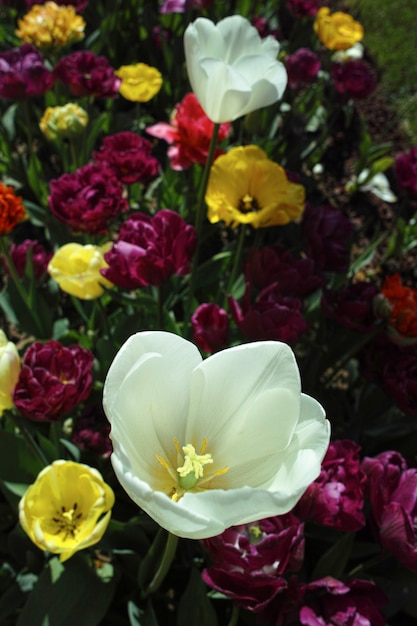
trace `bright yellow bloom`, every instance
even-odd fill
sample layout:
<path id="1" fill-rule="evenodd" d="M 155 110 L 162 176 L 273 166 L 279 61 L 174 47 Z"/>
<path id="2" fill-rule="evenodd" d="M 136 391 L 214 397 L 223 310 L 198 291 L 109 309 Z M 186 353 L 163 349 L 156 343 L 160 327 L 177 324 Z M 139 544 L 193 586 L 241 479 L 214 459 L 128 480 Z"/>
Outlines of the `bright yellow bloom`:
<path id="1" fill-rule="evenodd" d="M 0 330 L 0 416 L 5 409 L 9 409 L 14 406 L 13 399 L 12 399 L 14 388 L 17 382 L 21 368 L 20 359 L 15 343 L 9 342 L 3 330 Z"/>
<path id="2" fill-rule="evenodd" d="M 135 102 L 147 102 L 153 98 L 159 91 L 162 85 L 162 75 L 155 67 L 149 66 L 143 63 L 137 63 L 137 64 L 122 66 L 114 73 L 122 80 L 119 90 L 120 94 L 127 100 Z"/>
<path id="3" fill-rule="evenodd" d="M 329 7 L 321 7 L 317 13 L 314 24 L 314 29 L 321 42 L 330 50 L 345 50 L 350 48 L 363 39 L 364 34 L 364 30 L 361 24 L 353 19 L 352 16 L 343 12 L 336 12 L 331 15 Z"/>
<path id="4" fill-rule="evenodd" d="M 87 125 L 89 120 L 87 112 L 78 105 L 74 103 L 69 103 L 63 106 L 51 107 L 47 107 L 40 121 L 39 125 L 43 133 L 47 139 L 52 140 L 60 138 L 67 138 L 81 132 Z"/>
<path id="5" fill-rule="evenodd" d="M 224 155 L 218 157 L 212 166 L 205 199 L 208 206 L 208 218 L 210 222 L 215 223 L 222 220 L 229 226 L 236 227 L 239 223 L 250 224 L 255 228 L 283 225 L 300 217 L 304 209 L 305 191 L 304 186 L 288 181 L 284 168 L 269 159 L 264 151 L 254 145 L 248 146 L 234 148 Z"/>
<path id="6" fill-rule="evenodd" d="M 63 291 L 84 300 L 91 300 L 100 297 L 104 291 L 104 287 L 110 288 L 114 285 L 100 274 L 100 270 L 108 266 L 103 255 L 111 248 L 111 242 L 100 247 L 89 244 L 85 245 L 74 243 L 70 243 L 66 244 L 57 250 L 48 265 L 48 271 L 50 275 L 58 284 Z"/>
<path id="7" fill-rule="evenodd" d="M 16 35 L 23 41 L 34 45 L 38 48 L 43 50 L 60 48 L 82 40 L 84 36 L 85 21 L 81 16 L 77 14 L 73 6 L 58 6 L 54 1 L 49 1 L 44 4 L 38 5 L 34 5 L 24 17 L 18 20 L 19 27 L 16 31 Z"/>
<path id="8" fill-rule="evenodd" d="M 58 460 L 42 470 L 33 484 L 29 487 L 19 503 L 19 517 L 21 525 L 35 545 L 42 550 L 60 555 L 60 561 L 64 562 L 78 551 L 93 545 L 100 541 L 109 523 L 115 499 L 112 489 L 106 484 L 98 471 L 86 465 L 70 461 Z"/>

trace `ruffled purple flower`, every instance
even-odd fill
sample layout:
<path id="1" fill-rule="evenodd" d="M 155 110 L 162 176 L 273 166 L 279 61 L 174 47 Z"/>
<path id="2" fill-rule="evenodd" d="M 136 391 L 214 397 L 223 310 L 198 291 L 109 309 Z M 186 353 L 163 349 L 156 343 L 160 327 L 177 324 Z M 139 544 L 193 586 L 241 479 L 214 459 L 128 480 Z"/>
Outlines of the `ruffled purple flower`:
<path id="1" fill-rule="evenodd" d="M 125 194 L 123 186 L 116 176 L 112 168 L 102 164 L 87 164 L 73 173 L 65 174 L 50 182 L 50 195 L 48 199 L 51 213 L 75 232 L 85 232 L 89 234 L 104 234 L 108 232 L 109 225 L 115 217 L 128 210 L 129 206 Z"/>
<path id="2" fill-rule="evenodd" d="M 274 340 L 291 344 L 295 343 L 308 328 L 308 324 L 302 315 L 302 303 L 300 299 L 288 296 L 283 296 L 275 284 L 260 293 L 253 304 L 250 304 L 247 292 L 240 306 L 236 300 L 229 296 L 229 309 L 236 324 L 245 337 L 251 341 Z"/>
<path id="3" fill-rule="evenodd" d="M 412 198 L 417 198 L 417 147 L 413 147 L 407 153 L 401 153 L 396 156 L 395 169 L 397 179 L 399 186 L 405 190 Z"/>
<path id="4" fill-rule="evenodd" d="M 145 183 L 158 174 L 159 168 L 159 161 L 151 155 L 152 145 L 148 140 L 130 131 L 124 131 L 104 138 L 98 151 L 94 152 L 93 156 L 96 161 L 107 165 L 113 169 L 118 179 L 125 184 L 131 184 L 135 182 Z"/>
<path id="5" fill-rule="evenodd" d="M 321 305 L 326 316 L 334 320 L 341 326 L 363 333 L 370 332 L 373 328 L 376 321 L 373 304 L 373 299 L 379 292 L 377 285 L 370 282 L 362 281 L 347 286 L 338 291 L 333 291 L 329 289 L 324 289 Z"/>
<path id="6" fill-rule="evenodd" d="M 308 254 L 314 261 L 317 269 L 322 271 L 343 272 L 349 268 L 349 243 L 353 233 L 353 227 L 348 217 L 329 205 L 308 206 L 304 212 L 301 225 L 302 236 L 306 244 Z"/>
<path id="7" fill-rule="evenodd" d="M 209 553 L 213 564 L 202 572 L 203 580 L 211 587 L 233 599 L 248 611 L 257 612 L 261 611 L 288 585 L 282 576 L 284 573 L 297 571 L 301 568 L 304 556 L 304 545 L 303 526 L 294 514 L 288 514 L 265 519 L 255 523 L 230 528 L 220 535 L 203 541 L 202 543 Z"/>
<path id="8" fill-rule="evenodd" d="M 44 58 L 40 52 L 31 44 L 25 43 L 23 45 L 0 53 L 0 98 L 22 99 L 32 97 L 42 96 L 51 89 L 55 81 L 55 75 L 46 67 Z"/>
<path id="9" fill-rule="evenodd" d="M 365 519 L 363 511 L 364 501 L 364 486 L 366 478 L 360 466 L 359 454 L 360 448 L 357 444 L 350 440 L 337 440 L 331 443 L 323 461 L 320 475 L 308 488 L 300 500 L 296 508 L 297 515 L 302 519 L 311 521 L 346 532 L 357 531 L 365 525 Z"/>
<path id="10" fill-rule="evenodd" d="M 287 70 L 289 87 L 293 89 L 305 86 L 313 82 L 316 78 L 321 66 L 319 58 L 316 54 L 309 49 L 305 48 L 300 48 L 294 53 L 285 57 L 285 65 Z"/>
<path id="11" fill-rule="evenodd" d="M 415 530 L 417 526 L 417 468 L 408 468 L 406 461 L 397 451 L 386 451 L 374 457 L 366 457 L 362 463 L 362 469 L 367 477 L 367 491 L 371 506 L 372 515 L 377 535 L 382 546 L 397 558 L 402 565 L 412 571 L 417 573 L 417 540 Z"/>
<path id="12" fill-rule="evenodd" d="M 13 399 L 16 408 L 23 416 L 35 421 L 55 421 L 81 403 L 87 399 L 91 391 L 93 382 L 92 371 L 94 356 L 90 351 L 78 345 L 65 346 L 54 340 L 45 343 L 35 342 L 27 349 L 24 355 L 20 375 L 14 390 Z"/>
<path id="13" fill-rule="evenodd" d="M 370 96 L 377 86 L 377 78 L 375 73 L 363 60 L 353 60 L 345 62 L 332 64 L 331 73 L 334 85 L 338 94 L 347 98 L 360 99 L 364 99 Z"/>
<path id="14" fill-rule="evenodd" d="M 229 329 L 229 322 L 227 312 L 215 303 L 203 303 L 197 307 L 191 318 L 191 322 L 193 333 L 193 340 L 200 349 L 210 354 L 224 347 L 226 343 Z"/>
<path id="15" fill-rule="evenodd" d="M 182 276 L 188 274 L 190 270 L 190 261 L 196 247 L 196 236 L 194 227 L 188 224 L 176 213 L 168 209 L 162 209 L 152 217 L 138 212 L 131 215 L 123 224 L 117 241 L 104 257 L 110 267 L 100 271 L 108 280 L 117 286 L 126 289 L 134 289 L 150 285 L 159 286 L 171 276 L 175 274 Z"/>
<path id="16" fill-rule="evenodd" d="M 117 76 L 106 58 L 87 50 L 81 50 L 72 53 L 62 58 L 58 63 L 54 71 L 55 76 L 65 85 L 70 89 L 71 93 L 78 97 L 87 96 L 92 96 L 96 98 L 116 98 L 122 80 Z"/>

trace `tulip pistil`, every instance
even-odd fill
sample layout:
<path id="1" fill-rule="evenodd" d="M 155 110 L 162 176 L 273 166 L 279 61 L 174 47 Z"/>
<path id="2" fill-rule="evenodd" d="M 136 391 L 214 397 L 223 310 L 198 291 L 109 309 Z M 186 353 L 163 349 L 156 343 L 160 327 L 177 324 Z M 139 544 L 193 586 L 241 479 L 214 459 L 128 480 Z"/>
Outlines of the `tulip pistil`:
<path id="1" fill-rule="evenodd" d="M 182 447 L 182 453 L 178 440 L 174 437 L 174 445 L 177 452 L 178 458 L 183 457 L 183 465 L 175 469 L 164 457 L 157 455 L 156 458 L 167 471 L 170 476 L 175 482 L 175 486 L 170 490 L 169 495 L 173 501 L 177 502 L 184 494 L 188 490 L 192 490 L 196 488 L 200 490 L 214 478 L 222 475 L 228 472 L 229 466 L 222 469 L 204 475 L 204 466 L 215 463 L 210 453 L 204 453 L 207 446 L 207 440 L 205 437 L 198 454 L 192 444 L 188 444 Z"/>
<path id="2" fill-rule="evenodd" d="M 204 465 L 213 463 L 213 459 L 211 454 L 197 454 L 193 445 L 189 444 L 182 447 L 184 454 L 184 462 L 183 466 L 177 468 L 177 471 L 180 477 L 179 484 L 183 489 L 192 489 L 204 475 Z M 202 450 L 205 448 L 205 442 L 203 442 Z"/>
<path id="3" fill-rule="evenodd" d="M 56 515 L 51 519 L 56 530 L 54 534 L 58 535 L 63 532 L 64 536 L 64 542 L 68 536 L 74 537 L 78 529 L 77 527 L 82 517 L 82 512 L 79 512 L 77 503 L 74 503 L 73 507 L 68 510 L 63 506 L 61 507 L 61 511 L 57 511 Z"/>
<path id="4" fill-rule="evenodd" d="M 245 194 L 240 201 L 239 205 L 239 209 L 241 213 L 243 213 L 256 212 L 260 210 L 257 200 L 250 195 L 249 194 Z"/>

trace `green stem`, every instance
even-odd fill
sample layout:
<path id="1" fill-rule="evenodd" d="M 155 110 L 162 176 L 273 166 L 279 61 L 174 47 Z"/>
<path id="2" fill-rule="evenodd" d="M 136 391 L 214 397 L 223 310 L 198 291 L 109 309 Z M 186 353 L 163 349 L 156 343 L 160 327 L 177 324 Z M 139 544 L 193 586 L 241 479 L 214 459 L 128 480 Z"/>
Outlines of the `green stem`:
<path id="1" fill-rule="evenodd" d="M 243 256 L 244 244 L 246 237 L 246 225 L 241 223 L 237 243 L 237 247 L 236 251 L 234 255 L 234 262 L 232 270 L 230 275 L 226 292 L 224 298 L 226 304 L 227 296 L 231 293 L 233 286 L 241 266 L 242 256 Z"/>
<path id="2" fill-rule="evenodd" d="M 219 123 L 215 123 L 214 125 L 207 158 L 204 168 L 203 175 L 201 181 L 198 195 L 197 208 L 195 219 L 195 226 L 197 242 L 195 252 L 193 257 L 189 291 L 184 320 L 184 326 L 189 320 L 191 315 L 192 303 L 194 298 L 196 287 L 196 279 L 200 252 L 203 221 L 205 213 L 205 197 L 211 168 L 214 158 L 220 125 Z"/>
<path id="3" fill-rule="evenodd" d="M 25 440 L 29 448 L 32 450 L 36 457 L 40 462 L 42 466 L 46 467 L 50 464 L 48 460 L 25 425 L 24 420 L 15 415 L 14 415 L 12 411 L 8 411 L 7 415 L 11 420 L 14 424 Z"/>
<path id="4" fill-rule="evenodd" d="M 163 329 L 163 304 L 164 300 L 163 291 L 163 284 L 157 287 L 158 298 L 157 307 L 157 319 L 158 329 Z"/>
<path id="5" fill-rule="evenodd" d="M 348 574 L 349 577 L 356 576 L 358 573 L 371 568 L 376 565 L 388 559 L 391 555 L 386 551 L 382 551 L 368 560 L 352 569 Z"/>
<path id="6" fill-rule="evenodd" d="M 323 375 L 323 382 L 326 387 L 330 386 L 343 368 L 359 351 L 375 337 L 380 333 L 383 328 L 383 324 L 377 324 L 375 329 L 371 332 L 365 335 L 349 350 L 344 354 L 343 358 L 336 362 L 335 366 L 331 370 L 330 375 L 327 377 Z"/>
<path id="7" fill-rule="evenodd" d="M 167 541 L 165 546 L 165 550 L 160 563 L 152 579 L 142 597 L 146 598 L 150 595 L 158 590 L 169 570 L 173 561 L 178 543 L 178 536 L 168 533 Z"/>
<path id="8" fill-rule="evenodd" d="M 31 305 L 30 296 L 24 286 L 22 279 L 18 273 L 15 265 L 11 257 L 4 237 L 0 237 L 0 252 L 6 260 L 10 275 L 17 291 L 20 297 L 27 309 L 30 315 L 36 324 L 38 336 L 42 337 L 44 335 L 41 321 L 35 308 Z"/>
<path id="9" fill-rule="evenodd" d="M 112 338 L 112 333 L 110 325 L 107 318 L 106 311 L 103 305 L 101 297 L 96 300 L 96 301 L 100 314 L 103 326 L 103 327 L 108 338 Z"/>
<path id="10" fill-rule="evenodd" d="M 238 622 L 239 612 L 239 608 L 237 605 L 233 605 L 232 613 L 231 616 L 228 626 L 236 626 Z"/>
<path id="11" fill-rule="evenodd" d="M 26 126 L 27 139 L 28 143 L 28 152 L 30 158 L 33 153 L 33 135 L 31 125 L 29 106 L 28 100 L 24 98 L 23 103 L 23 108 Z"/>

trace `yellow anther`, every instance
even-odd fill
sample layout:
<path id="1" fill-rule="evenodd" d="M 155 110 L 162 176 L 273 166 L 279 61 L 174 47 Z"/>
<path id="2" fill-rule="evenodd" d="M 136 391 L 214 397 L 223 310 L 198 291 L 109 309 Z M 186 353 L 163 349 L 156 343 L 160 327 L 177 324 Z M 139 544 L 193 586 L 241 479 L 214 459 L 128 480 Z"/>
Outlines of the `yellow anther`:
<path id="1" fill-rule="evenodd" d="M 213 463 L 213 459 L 211 454 L 197 454 L 193 445 L 191 444 L 182 447 L 185 456 L 184 459 L 184 465 L 177 468 L 177 471 L 181 477 L 184 477 L 191 473 L 194 473 L 195 477 L 199 478 L 203 477 L 204 471 L 204 465 Z"/>

